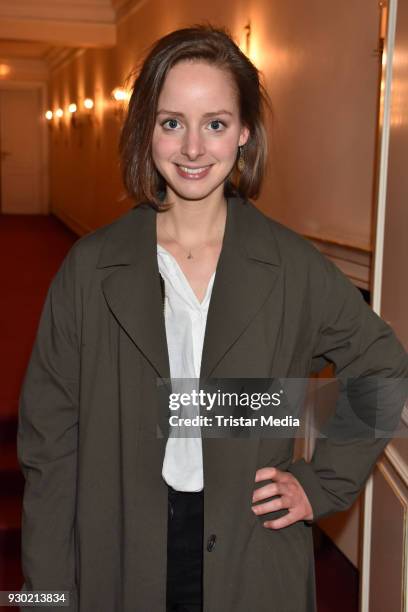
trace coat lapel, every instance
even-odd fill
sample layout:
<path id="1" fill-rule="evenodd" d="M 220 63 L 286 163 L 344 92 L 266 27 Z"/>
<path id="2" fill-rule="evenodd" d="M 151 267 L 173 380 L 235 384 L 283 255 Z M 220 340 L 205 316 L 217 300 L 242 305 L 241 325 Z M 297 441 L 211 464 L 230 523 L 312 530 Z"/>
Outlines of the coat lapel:
<path id="1" fill-rule="evenodd" d="M 142 205 L 132 209 L 116 221 L 108 232 L 106 239 L 97 264 L 97 268 L 112 268 L 113 272 L 102 280 L 102 289 L 109 307 L 118 322 L 154 368 L 160 377 L 166 379 L 170 378 L 170 372 L 162 304 L 159 272 L 157 258 L 156 211 L 148 205 Z"/>
<path id="2" fill-rule="evenodd" d="M 223 244 L 218 263 L 208 312 L 201 365 L 200 379 L 209 378 L 220 360 L 244 331 L 263 304 L 274 286 L 279 273 L 280 259 L 278 248 L 267 220 L 249 201 L 236 197 L 228 199 L 228 211 Z"/>
<path id="3" fill-rule="evenodd" d="M 267 218 L 250 202 L 238 197 L 230 197 L 227 201 L 227 215 L 223 243 L 217 267 L 208 313 L 203 349 L 200 378 L 208 378 L 227 351 L 243 332 L 269 295 L 278 277 L 280 262 L 279 252 Z M 157 256 L 156 211 L 146 203 L 133 208 L 109 226 L 96 268 L 112 268 L 112 272 L 102 280 L 102 289 L 109 307 L 119 323 L 162 378 L 170 379 L 170 371 L 162 304 Z"/>

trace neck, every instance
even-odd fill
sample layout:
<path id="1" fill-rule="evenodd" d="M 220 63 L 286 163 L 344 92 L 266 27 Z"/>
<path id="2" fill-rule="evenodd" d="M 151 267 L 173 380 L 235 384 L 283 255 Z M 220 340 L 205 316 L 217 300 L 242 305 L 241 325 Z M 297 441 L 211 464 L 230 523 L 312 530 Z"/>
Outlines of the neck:
<path id="1" fill-rule="evenodd" d="M 227 208 L 227 203 L 223 194 L 217 198 L 206 198 L 202 200 L 185 200 L 175 197 L 172 193 L 168 198 L 173 204 L 172 208 L 165 212 L 157 214 L 157 225 L 158 229 L 163 228 L 177 241 L 184 245 L 193 247 L 198 244 L 218 238 L 222 239 L 223 232 L 225 227 Z"/>

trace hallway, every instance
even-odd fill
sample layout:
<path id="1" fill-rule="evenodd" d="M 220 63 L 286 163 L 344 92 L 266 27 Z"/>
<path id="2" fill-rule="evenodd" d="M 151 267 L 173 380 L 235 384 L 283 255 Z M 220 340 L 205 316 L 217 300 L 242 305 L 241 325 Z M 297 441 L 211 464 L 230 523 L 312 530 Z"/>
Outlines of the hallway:
<path id="1" fill-rule="evenodd" d="M 22 583 L 20 564 L 20 535 L 21 505 L 24 482 L 16 457 L 16 440 L 19 391 L 31 350 L 47 289 L 52 277 L 56 272 L 64 255 L 77 237 L 53 216 L 25 215 L 4 215 L 0 216 L 0 284 L 2 289 L 0 299 L 1 372 L 0 397 L 0 590 L 20 590 Z"/>
<path id="2" fill-rule="evenodd" d="M 20 564 L 20 536 L 21 504 L 24 482 L 16 457 L 16 438 L 19 390 L 30 353 L 42 307 L 48 287 L 63 258 L 77 237 L 54 216 L 18 215 L 4 215 L 0 216 L 0 283 L 2 290 L 0 301 L 0 336 L 2 340 L 0 402 L 0 590 L 20 590 L 23 580 Z M 330 540 L 319 532 L 315 540 L 320 542 L 316 552 L 316 576 L 318 599 L 318 612 L 358 612 L 358 572 Z"/>

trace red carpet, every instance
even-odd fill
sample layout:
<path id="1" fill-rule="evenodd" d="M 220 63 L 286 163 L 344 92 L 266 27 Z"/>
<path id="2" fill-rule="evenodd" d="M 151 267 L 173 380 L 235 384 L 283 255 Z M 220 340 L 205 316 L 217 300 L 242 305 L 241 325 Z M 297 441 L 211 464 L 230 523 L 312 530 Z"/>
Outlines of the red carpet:
<path id="1" fill-rule="evenodd" d="M 20 565 L 20 528 L 23 481 L 16 457 L 16 439 L 19 391 L 30 354 L 47 289 L 63 258 L 77 237 L 54 216 L 0 215 L 0 335 L 1 347 L 0 408 L 0 590 L 20 590 L 23 580 Z M 327 539 L 323 540 L 316 553 L 316 576 L 318 596 L 318 612 L 358 612 L 358 573 L 342 554 Z"/>
<path id="2" fill-rule="evenodd" d="M 16 438 L 19 391 L 31 351 L 41 311 L 48 287 L 64 256 L 77 237 L 54 216 L 20 215 L 3 215 L 0 218 L 0 337 L 1 344 L 0 373 L 0 590 L 20 590 L 23 580 L 20 567 L 20 534 L 21 504 L 24 481 L 18 465 L 16 453 Z"/>

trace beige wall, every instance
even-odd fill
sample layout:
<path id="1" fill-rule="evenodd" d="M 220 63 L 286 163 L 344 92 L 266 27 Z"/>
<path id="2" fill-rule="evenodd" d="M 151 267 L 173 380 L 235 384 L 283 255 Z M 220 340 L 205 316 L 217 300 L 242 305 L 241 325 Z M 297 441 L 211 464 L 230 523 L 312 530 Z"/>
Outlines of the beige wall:
<path id="1" fill-rule="evenodd" d="M 52 129 L 51 204 L 53 209 L 70 218 L 83 230 L 94 228 L 117 216 L 129 206 L 129 202 L 118 202 L 122 189 L 118 172 L 117 145 L 119 126 L 108 101 L 111 90 L 122 83 L 142 52 L 152 41 L 171 30 L 205 20 L 228 27 L 239 42 L 243 40 L 245 23 L 251 18 L 253 59 L 262 71 L 273 102 L 275 116 L 271 136 L 270 168 L 258 206 L 272 216 L 302 233 L 338 241 L 365 249 L 370 249 L 372 211 L 378 63 L 372 53 L 377 45 L 379 13 L 376 0 L 332 2 L 321 0 L 279 2 L 269 0 L 188 2 L 184 0 L 173 0 L 170 11 L 168 0 L 152 0 L 118 25 L 118 46 L 110 50 L 86 50 L 72 62 L 53 73 L 50 80 L 49 105 L 52 109 L 78 99 L 78 95 L 96 97 L 98 126 Z"/>
<path id="2" fill-rule="evenodd" d="M 408 3 L 398 2 L 396 35 L 393 66 L 393 83 L 391 105 L 390 132 L 385 223 L 381 315 L 390 322 L 408 351 L 408 280 L 407 273 L 408 251 L 408 175 L 406 169 L 408 156 Z"/>

